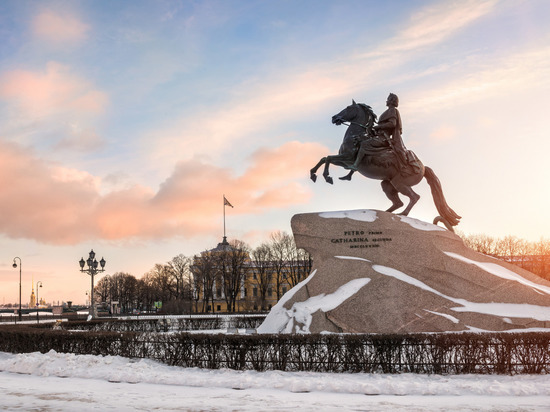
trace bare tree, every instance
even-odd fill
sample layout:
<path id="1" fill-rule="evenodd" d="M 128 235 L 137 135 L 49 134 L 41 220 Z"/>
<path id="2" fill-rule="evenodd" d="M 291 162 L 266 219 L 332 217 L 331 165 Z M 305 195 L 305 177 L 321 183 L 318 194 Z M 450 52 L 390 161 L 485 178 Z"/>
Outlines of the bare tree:
<path id="1" fill-rule="evenodd" d="M 191 273 L 190 271 L 191 259 L 182 254 L 179 254 L 173 258 L 168 264 L 172 269 L 172 273 L 175 279 L 176 285 L 176 289 L 175 293 L 177 299 L 181 300 L 190 299 L 191 297 Z"/>
<path id="2" fill-rule="evenodd" d="M 252 262 L 253 280 L 256 285 L 259 292 L 258 301 L 262 310 L 267 310 L 267 306 L 266 304 L 268 291 L 272 284 L 273 273 L 272 268 L 272 254 L 270 245 L 266 243 L 263 243 L 252 251 Z"/>
<path id="3" fill-rule="evenodd" d="M 214 306 L 214 288 L 216 277 L 216 263 L 215 255 L 208 251 L 204 251 L 200 255 L 196 255 L 191 266 L 191 271 L 193 275 L 193 298 L 195 302 L 195 312 L 206 312 L 208 303 L 211 302 L 213 308 Z M 198 303 L 200 301 L 202 302 L 202 306 L 199 310 Z"/>
<path id="4" fill-rule="evenodd" d="M 96 301 L 95 303 L 107 301 L 110 295 L 111 287 L 111 275 L 106 275 L 100 279 L 97 283 L 94 288 L 94 297 Z"/>
<path id="5" fill-rule="evenodd" d="M 533 245 L 533 254 L 536 259 L 533 269 L 533 273 L 550 280 L 550 241 L 541 238 L 540 240 Z"/>
<path id="6" fill-rule="evenodd" d="M 137 309 L 148 311 L 152 310 L 155 299 L 156 293 L 149 285 L 145 275 L 144 277 L 137 280 L 137 299 L 138 305 Z"/>
<path id="7" fill-rule="evenodd" d="M 308 252 L 303 249 L 299 249 L 297 248 L 293 238 L 289 236 L 287 247 L 288 249 L 288 272 L 287 279 L 291 288 L 295 286 L 309 275 L 312 265 L 311 257 Z"/>
<path id="8" fill-rule="evenodd" d="M 155 264 L 154 268 L 147 272 L 142 279 L 149 288 L 150 288 L 151 294 L 154 298 L 154 301 L 159 301 L 163 303 L 163 305 L 169 302 L 176 297 L 176 282 L 171 265 Z"/>
<path id="9" fill-rule="evenodd" d="M 508 260 L 517 255 L 520 247 L 519 240 L 516 236 L 509 235 L 503 238 L 497 240 L 497 256 L 505 258 Z"/>
<path id="10" fill-rule="evenodd" d="M 294 248 L 290 257 L 289 266 L 289 277 L 288 275 L 289 285 L 292 287 L 296 286 L 297 284 L 309 276 L 312 266 L 312 261 L 311 257 L 309 253 L 303 249 L 297 249 L 294 244 Z"/>
<path id="11" fill-rule="evenodd" d="M 495 238 L 483 234 L 471 235 L 467 236 L 463 234 L 460 234 L 465 244 L 472 249 L 480 253 L 491 256 L 496 256 L 496 242 Z"/>
<path id="12" fill-rule="evenodd" d="M 227 304 L 228 311 L 235 312 L 237 308 L 236 303 L 244 283 L 244 278 L 246 270 L 246 264 L 249 259 L 249 252 L 250 248 L 243 242 L 238 240 L 234 240 L 230 242 L 230 247 L 226 250 L 216 253 L 216 266 L 221 282 L 224 298 Z"/>
<path id="13" fill-rule="evenodd" d="M 110 293 L 109 298 L 109 302 L 118 301 L 122 312 L 129 312 L 133 309 L 137 299 L 137 279 L 131 274 L 121 272 L 117 272 L 112 276 Z"/>
<path id="14" fill-rule="evenodd" d="M 550 279 L 549 267 L 550 265 L 550 243 L 542 238 L 539 242 L 531 242 L 509 235 L 502 238 L 495 238 L 485 235 L 462 235 L 465 244 L 474 250 L 503 260 L 516 265 L 532 272 L 546 279 Z"/>
<path id="15" fill-rule="evenodd" d="M 285 232 L 278 231 L 271 234 L 270 240 L 273 274 L 275 278 L 276 299 L 279 300 L 282 295 L 282 286 L 288 283 L 287 279 L 289 259 L 289 255 L 292 243 L 292 239 L 290 235 Z"/>

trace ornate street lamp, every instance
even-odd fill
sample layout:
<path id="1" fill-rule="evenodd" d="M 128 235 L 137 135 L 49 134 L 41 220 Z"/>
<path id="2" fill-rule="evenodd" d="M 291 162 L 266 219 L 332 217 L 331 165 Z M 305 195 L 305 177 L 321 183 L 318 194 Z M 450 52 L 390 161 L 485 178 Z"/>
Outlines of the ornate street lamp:
<path id="1" fill-rule="evenodd" d="M 41 281 L 37 281 L 36 286 L 36 305 L 38 309 L 39 303 L 39 287 L 41 288 L 43 286 Z"/>
<path id="2" fill-rule="evenodd" d="M 95 259 L 95 253 L 92 249 L 86 262 L 82 257 L 79 263 L 81 272 L 86 273 L 91 276 L 91 281 L 90 304 L 90 315 L 95 318 L 95 309 L 93 304 L 94 286 L 94 276 L 98 273 L 104 272 L 104 269 L 106 262 L 103 257 L 99 262 Z M 85 265 L 88 265 L 87 269 L 84 269 Z M 98 265 L 101 266 L 101 269 L 98 268 Z"/>
<path id="3" fill-rule="evenodd" d="M 18 318 L 20 322 L 22 320 L 22 316 L 21 297 L 21 269 L 22 265 L 21 260 L 19 257 L 15 257 L 13 260 L 13 268 L 17 268 L 18 267 L 16 261 L 14 260 L 19 259 L 19 272 L 20 276 L 19 285 L 19 307 Z"/>
<path id="4" fill-rule="evenodd" d="M 36 286 L 36 305 L 37 319 L 37 323 L 39 323 L 39 287 L 42 287 L 42 283 L 41 281 L 37 281 Z"/>

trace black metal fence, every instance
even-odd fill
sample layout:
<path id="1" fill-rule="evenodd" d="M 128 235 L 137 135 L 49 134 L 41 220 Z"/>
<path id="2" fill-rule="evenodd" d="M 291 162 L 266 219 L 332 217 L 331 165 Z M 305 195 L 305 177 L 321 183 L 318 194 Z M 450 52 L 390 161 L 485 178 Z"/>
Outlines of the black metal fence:
<path id="1" fill-rule="evenodd" d="M 20 325 L 0 328 L 0 351 L 17 353 L 54 351 L 67 353 L 101 355 L 116 355 L 132 358 L 150 358 L 170 365 L 216 369 L 221 368 L 263 371 L 267 370 L 368 373 L 491 374 L 540 374 L 550 372 L 550 333 L 487 333 L 391 335 L 239 335 L 176 333 L 100 332 L 73 332 L 65 330 L 53 330 Z"/>
<path id="2" fill-rule="evenodd" d="M 45 322 L 59 319 L 72 320 L 86 320 L 88 315 L 87 314 L 67 313 L 60 315 L 54 315 L 50 312 L 48 313 L 41 313 L 38 315 L 35 313 L 31 314 L 27 313 L 23 313 L 20 320 L 16 314 L 12 314 L 0 313 L 0 324 L 7 324 L 30 323 L 28 322 L 36 323 Z"/>
<path id="3" fill-rule="evenodd" d="M 125 319 L 99 320 L 76 322 L 67 322 L 61 324 L 61 328 L 68 330 L 85 330 L 98 332 L 103 331 L 130 332 L 180 332 L 231 329 L 257 329 L 265 319 L 266 315 L 222 315 L 218 316 L 182 315 L 183 316 L 158 317 Z"/>

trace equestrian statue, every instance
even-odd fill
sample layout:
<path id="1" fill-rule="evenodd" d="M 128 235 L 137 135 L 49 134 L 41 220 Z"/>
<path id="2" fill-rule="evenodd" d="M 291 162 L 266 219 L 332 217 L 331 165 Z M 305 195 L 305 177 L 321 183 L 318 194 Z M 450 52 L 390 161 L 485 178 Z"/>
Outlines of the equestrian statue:
<path id="1" fill-rule="evenodd" d="M 459 223 L 461 217 L 454 212 L 448 205 L 443 195 L 442 188 L 439 180 L 431 168 L 424 166 L 414 153 L 406 148 L 401 137 L 402 131 L 402 125 L 400 115 L 398 110 L 399 98 L 391 92 L 386 103 L 388 108 L 380 117 L 377 123 L 377 117 L 370 106 L 352 101 L 351 105 L 332 117 L 332 123 L 338 125 L 347 123 L 348 127 L 337 155 L 329 155 L 320 159 L 317 165 L 310 170 L 310 177 L 315 183 L 317 170 L 324 164 L 323 176 L 326 182 L 333 184 L 333 180 L 329 173 L 330 163 L 351 171 L 340 180 L 351 180 L 354 173 L 357 172 L 368 178 L 380 180 L 384 192 L 393 204 L 387 211 L 391 213 L 404 205 L 399 196 L 399 192 L 409 198 L 409 203 L 400 215 L 408 215 L 412 208 L 421 197 L 411 189 L 425 177 L 431 189 L 435 205 L 440 215 L 434 219 L 434 224 L 441 222 L 450 230 Z"/>

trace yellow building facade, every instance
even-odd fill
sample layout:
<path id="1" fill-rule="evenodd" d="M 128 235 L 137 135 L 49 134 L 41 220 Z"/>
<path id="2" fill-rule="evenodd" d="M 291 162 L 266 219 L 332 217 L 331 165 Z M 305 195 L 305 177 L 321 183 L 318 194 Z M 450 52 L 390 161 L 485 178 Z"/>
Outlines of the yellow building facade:
<path id="1" fill-rule="evenodd" d="M 268 311 L 277 303 L 279 299 L 299 281 L 303 280 L 309 274 L 311 262 L 297 266 L 295 261 L 293 266 L 288 262 L 281 262 L 252 260 L 247 252 L 239 256 L 240 251 L 229 244 L 225 239 L 218 246 L 195 257 L 191 269 L 193 277 L 193 312 L 198 313 L 261 312 Z"/>

